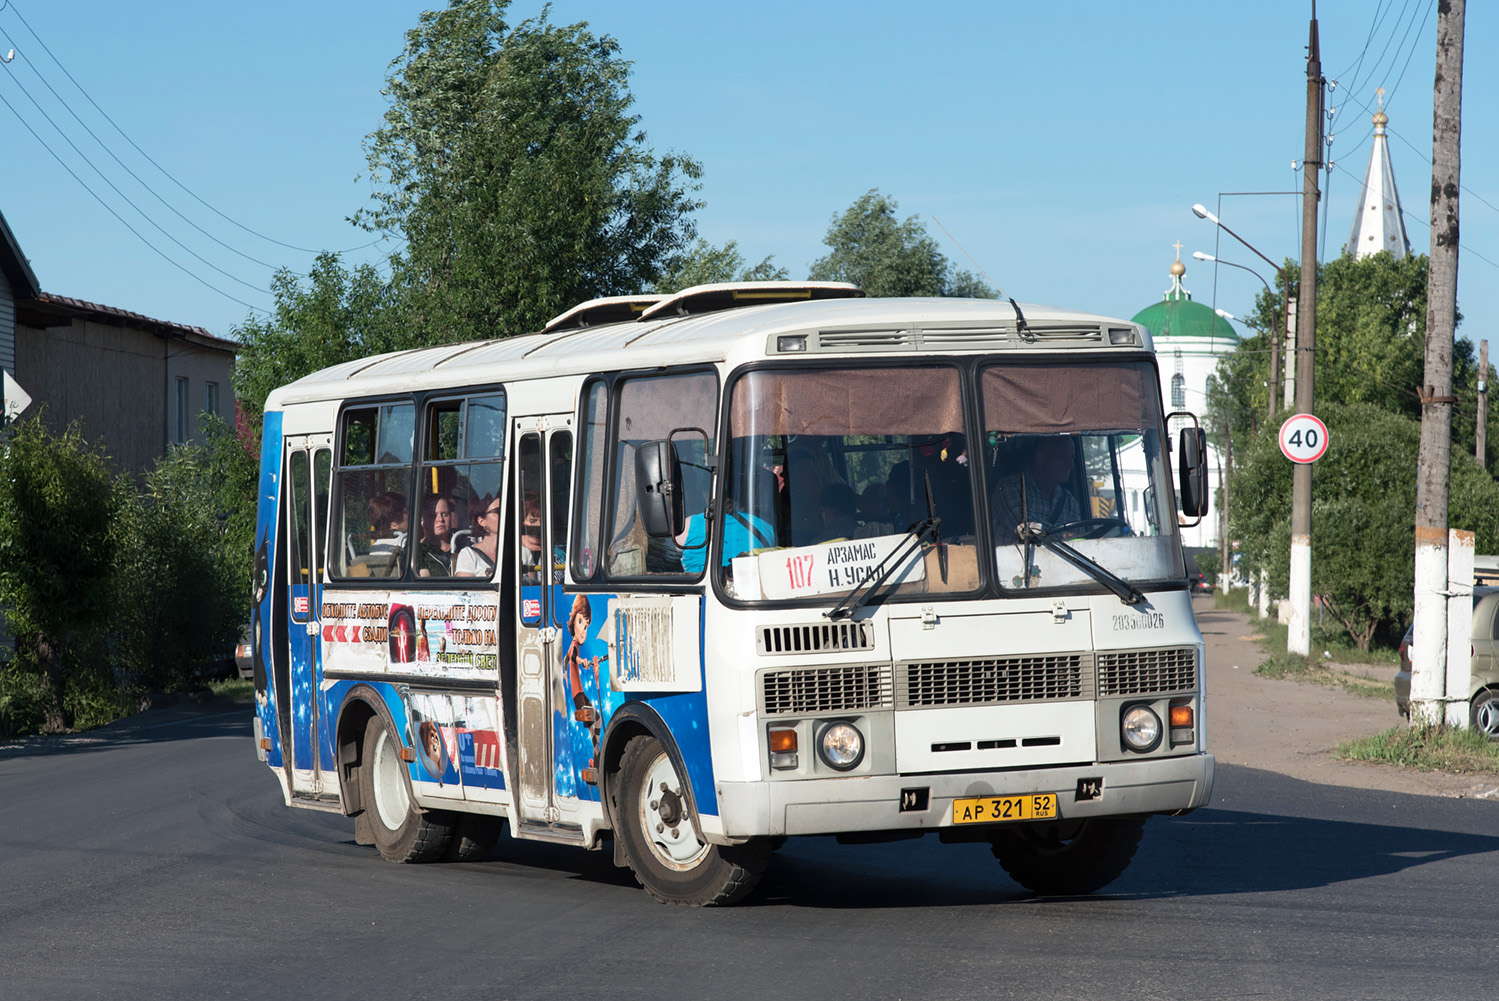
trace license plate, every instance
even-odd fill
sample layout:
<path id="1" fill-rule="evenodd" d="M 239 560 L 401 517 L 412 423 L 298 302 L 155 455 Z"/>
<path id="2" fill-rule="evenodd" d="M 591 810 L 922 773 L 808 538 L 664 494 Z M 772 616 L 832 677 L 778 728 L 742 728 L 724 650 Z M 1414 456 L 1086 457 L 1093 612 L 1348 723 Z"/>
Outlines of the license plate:
<path id="1" fill-rule="evenodd" d="M 962 798 L 953 801 L 953 824 L 987 823 L 1025 821 L 1059 817 L 1057 799 L 1054 794 L 1034 794 L 1022 796 Z"/>

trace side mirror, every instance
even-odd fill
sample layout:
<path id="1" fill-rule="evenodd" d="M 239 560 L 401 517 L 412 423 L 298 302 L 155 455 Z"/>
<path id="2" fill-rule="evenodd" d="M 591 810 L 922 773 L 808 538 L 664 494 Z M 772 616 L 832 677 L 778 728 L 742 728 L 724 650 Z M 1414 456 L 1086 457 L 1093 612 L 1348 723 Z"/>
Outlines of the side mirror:
<path id="1" fill-rule="evenodd" d="M 680 534 L 685 526 L 682 471 L 674 444 L 668 438 L 643 443 L 635 450 L 635 467 L 637 491 L 637 508 L 647 535 L 652 538 L 667 538 Z"/>
<path id="2" fill-rule="evenodd" d="M 1181 429 L 1179 437 L 1178 460 L 1178 477 L 1181 511 L 1186 517 L 1201 519 L 1208 513 L 1207 450 L 1206 434 L 1202 428 L 1193 426 Z"/>

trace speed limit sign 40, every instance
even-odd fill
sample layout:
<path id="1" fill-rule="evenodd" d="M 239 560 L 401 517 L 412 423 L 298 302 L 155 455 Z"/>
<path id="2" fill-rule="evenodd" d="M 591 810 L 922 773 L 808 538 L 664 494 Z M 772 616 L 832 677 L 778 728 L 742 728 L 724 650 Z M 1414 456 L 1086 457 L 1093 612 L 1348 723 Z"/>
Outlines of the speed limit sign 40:
<path id="1" fill-rule="evenodd" d="M 1314 462 L 1325 454 L 1328 446 L 1328 431 L 1325 424 L 1318 418 L 1310 414 L 1294 414 L 1282 424 L 1279 434 L 1279 445 L 1282 452 L 1291 461 L 1304 464 Z"/>

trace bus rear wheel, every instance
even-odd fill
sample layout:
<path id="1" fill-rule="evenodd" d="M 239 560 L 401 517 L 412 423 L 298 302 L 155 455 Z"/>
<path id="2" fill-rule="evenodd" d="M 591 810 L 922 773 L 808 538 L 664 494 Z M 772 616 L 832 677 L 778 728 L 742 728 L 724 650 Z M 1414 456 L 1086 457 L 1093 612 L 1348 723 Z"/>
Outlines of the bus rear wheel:
<path id="1" fill-rule="evenodd" d="M 991 837 L 991 850 L 1007 873 L 1018 883 L 1035 893 L 1051 895 L 1071 895 L 1092 893 L 1109 884 L 1123 873 L 1136 852 L 1147 817 L 1120 817 L 1062 820 L 1023 824 L 998 829 Z"/>
<path id="2" fill-rule="evenodd" d="M 365 730 L 360 771 L 361 798 L 374 842 L 381 855 L 391 862 L 412 863 L 433 861 L 442 857 L 453 834 L 455 816 L 447 811 L 426 811 L 417 807 L 411 795 L 405 761 L 401 757 L 401 745 L 378 716 L 370 718 Z"/>
<path id="3" fill-rule="evenodd" d="M 764 871 L 770 854 L 768 845 L 757 840 L 740 846 L 721 846 L 701 841 L 690 812 L 681 777 L 660 742 L 651 736 L 634 737 L 624 750 L 616 780 L 616 835 L 621 841 L 631 869 L 645 890 L 663 903 L 703 906 L 730 904 L 744 897 L 755 887 Z"/>

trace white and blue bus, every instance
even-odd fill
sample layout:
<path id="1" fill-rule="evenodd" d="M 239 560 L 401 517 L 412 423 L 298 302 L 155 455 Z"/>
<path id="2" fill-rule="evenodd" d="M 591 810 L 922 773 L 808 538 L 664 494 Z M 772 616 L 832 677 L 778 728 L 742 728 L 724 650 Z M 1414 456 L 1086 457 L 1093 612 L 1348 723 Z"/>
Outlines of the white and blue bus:
<path id="1" fill-rule="evenodd" d="M 583 303 L 533 335 L 387 354 L 332 367 L 275 390 L 266 402 L 260 472 L 254 617 L 255 739 L 288 804 L 352 816 L 356 838 L 397 863 L 479 857 L 500 834 L 612 851 L 663 902 L 723 904 L 745 895 L 788 835 L 836 835 L 853 842 L 921 836 L 986 844 L 1014 879 L 1037 892 L 1090 893 L 1120 875 L 1134 853 L 1148 815 L 1185 813 L 1208 802 L 1215 767 L 1204 745 L 1203 643 L 1192 612 L 1178 524 L 1205 514 L 1204 437 L 1191 415 L 1166 415 L 1149 331 L 1122 320 L 1003 301 L 869 298 L 839 283 L 748 283 Z"/>

